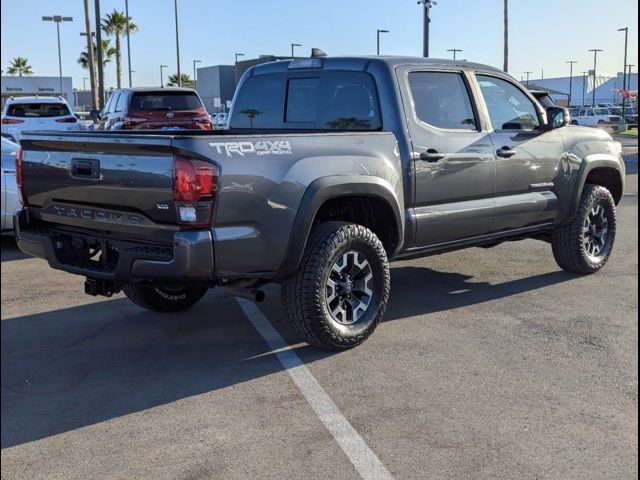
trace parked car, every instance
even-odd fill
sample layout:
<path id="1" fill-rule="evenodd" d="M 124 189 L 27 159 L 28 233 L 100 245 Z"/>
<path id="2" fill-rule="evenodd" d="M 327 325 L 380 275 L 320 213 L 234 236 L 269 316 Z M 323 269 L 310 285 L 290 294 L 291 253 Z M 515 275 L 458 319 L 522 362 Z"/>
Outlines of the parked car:
<path id="1" fill-rule="evenodd" d="M 20 204 L 20 199 L 16 181 L 16 157 L 20 148 L 19 145 L 2 136 L 1 165 L 1 229 L 3 234 L 13 232 L 13 216 Z"/>
<path id="2" fill-rule="evenodd" d="M 47 260 L 52 267 L 86 277 L 85 293 L 110 296 L 121 289 L 135 304 L 164 313 L 185 310 L 200 300 L 210 286 L 222 286 L 232 295 L 259 301 L 265 296 L 260 287 L 271 281 L 281 283 L 284 313 L 298 333 L 312 345 L 331 350 L 349 349 L 367 340 L 383 317 L 390 293 L 390 260 L 420 257 L 473 246 L 491 247 L 505 241 L 531 238 L 548 242 L 559 266 L 567 271 L 592 275 L 606 264 L 614 245 L 617 223 L 616 208 L 624 192 L 625 170 L 621 145 L 600 129 L 568 127 L 568 111 L 555 105 L 545 109 L 519 82 L 496 68 L 468 62 L 402 57 L 300 58 L 252 66 L 242 77 L 232 105 L 228 130 L 211 132 L 173 131 L 146 136 L 123 132 L 68 133 L 54 138 L 34 131 L 23 139 L 24 154 L 20 167 L 25 206 L 16 216 L 18 244 L 22 251 Z"/>
<path id="3" fill-rule="evenodd" d="M 211 119 L 196 91 L 188 88 L 124 88 L 113 91 L 102 112 L 93 112 L 93 117 L 98 120 L 95 130 L 178 130 L 191 129 L 212 130 Z"/>
<path id="4" fill-rule="evenodd" d="M 227 128 L 228 120 L 228 113 L 222 112 L 217 114 L 216 121 L 216 126 L 223 129 Z"/>
<path id="5" fill-rule="evenodd" d="M 627 107 L 625 110 L 625 118 L 626 122 L 630 125 L 632 125 L 637 127 L 638 123 L 638 113 L 637 108 L 631 107 Z"/>
<path id="6" fill-rule="evenodd" d="M 619 115 L 615 115 L 610 112 L 609 108 L 601 107 L 597 107 L 593 108 L 582 108 L 578 111 L 578 115 L 571 117 L 571 124 L 576 125 L 594 127 L 606 127 L 615 130 L 619 130 L 622 123 L 622 117 Z"/>
<path id="7" fill-rule="evenodd" d="M 61 131 L 80 130 L 80 125 L 69 104 L 63 97 L 36 97 L 12 97 L 7 100 L 0 119 L 2 132 L 13 136 L 15 140 L 20 140 L 22 132 L 28 130 L 57 130 Z"/>

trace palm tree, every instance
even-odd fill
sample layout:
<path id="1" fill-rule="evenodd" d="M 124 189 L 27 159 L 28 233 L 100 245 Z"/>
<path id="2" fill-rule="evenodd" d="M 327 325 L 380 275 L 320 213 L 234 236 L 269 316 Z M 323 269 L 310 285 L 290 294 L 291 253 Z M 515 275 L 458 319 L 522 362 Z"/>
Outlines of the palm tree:
<path id="1" fill-rule="evenodd" d="M 90 15 L 89 0 L 83 0 L 84 12 L 85 30 L 87 41 L 87 52 L 86 50 L 87 67 L 89 67 L 90 86 L 92 94 L 92 109 L 97 109 L 99 105 L 99 97 L 97 85 L 97 78 L 95 65 L 97 64 L 94 59 L 95 53 L 93 42 L 91 41 L 92 37 L 92 33 Z"/>
<path id="2" fill-rule="evenodd" d="M 110 46 L 110 41 L 105 39 L 106 40 L 101 40 L 102 50 L 102 59 L 103 67 L 106 67 L 116 54 L 116 49 Z M 80 55 L 77 60 L 77 63 L 85 69 L 89 69 L 90 61 L 90 56 L 86 50 L 80 53 Z M 97 46 L 94 39 L 93 46 L 93 50 L 97 52 Z M 94 64 L 94 68 L 97 63 L 97 59 L 95 55 L 93 59 Z"/>
<path id="3" fill-rule="evenodd" d="M 12 60 L 7 72 L 8 75 L 28 76 L 33 75 L 32 67 L 28 64 L 28 59 L 23 57 L 17 57 Z"/>
<path id="4" fill-rule="evenodd" d="M 508 0 L 504 0 L 504 20 L 503 18 L 504 26 L 504 51 L 503 70 L 508 73 L 509 61 L 508 59 L 509 55 L 509 43 L 508 45 L 509 40 L 508 35 L 509 37 L 509 17 L 508 4 Z"/>
<path id="5" fill-rule="evenodd" d="M 117 77 L 117 88 L 121 88 L 122 65 L 122 59 L 121 36 L 127 34 L 127 28 L 129 33 L 133 33 L 138 31 L 138 27 L 131 21 L 131 17 L 127 18 L 123 12 L 119 12 L 115 10 L 111 13 L 106 15 L 106 17 L 102 19 L 101 26 L 102 30 L 108 35 L 115 36 L 116 75 Z"/>
<path id="6" fill-rule="evenodd" d="M 188 74 L 182 73 L 180 76 L 181 82 L 180 82 L 183 87 L 193 88 L 194 82 Z M 168 77 L 168 81 L 167 86 L 179 86 L 178 79 L 178 74 L 173 74 Z"/>

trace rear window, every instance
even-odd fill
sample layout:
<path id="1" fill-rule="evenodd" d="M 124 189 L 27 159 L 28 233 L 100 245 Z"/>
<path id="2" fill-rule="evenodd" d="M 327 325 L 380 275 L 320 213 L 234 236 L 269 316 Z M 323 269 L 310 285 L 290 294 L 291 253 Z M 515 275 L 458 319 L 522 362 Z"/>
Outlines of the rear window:
<path id="1" fill-rule="evenodd" d="M 135 93 L 132 97 L 130 109 L 137 111 L 170 111 L 193 110 L 204 108 L 199 98 L 195 93 L 187 92 L 153 92 L 151 93 Z"/>
<path id="2" fill-rule="evenodd" d="M 288 78 L 282 74 L 253 77 L 247 80 L 238 94 L 231 122 L 231 128 L 296 129 L 340 130 L 379 130 L 381 126 L 377 92 L 372 78 L 367 73 L 328 71 L 306 77 Z"/>
<path id="3" fill-rule="evenodd" d="M 67 116 L 71 114 L 66 104 L 62 103 L 20 103 L 16 104 L 8 105 L 7 116 L 31 118 L 43 118 L 52 117 Z"/>

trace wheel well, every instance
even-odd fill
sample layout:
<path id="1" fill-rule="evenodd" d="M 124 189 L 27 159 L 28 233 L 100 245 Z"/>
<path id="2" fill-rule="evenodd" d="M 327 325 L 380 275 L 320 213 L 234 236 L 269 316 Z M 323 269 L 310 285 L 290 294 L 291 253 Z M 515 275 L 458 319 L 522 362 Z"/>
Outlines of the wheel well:
<path id="1" fill-rule="evenodd" d="M 607 188 L 612 195 L 616 204 L 618 204 L 622 197 L 622 183 L 620 175 L 618 171 L 612 168 L 596 168 L 589 173 L 586 180 L 586 183 L 598 185 Z"/>
<path id="2" fill-rule="evenodd" d="M 391 255 L 398 246 L 399 238 L 398 226 L 392 208 L 383 198 L 368 196 L 349 196 L 330 199 L 321 205 L 314 219 L 314 224 L 329 221 L 342 221 L 359 224 L 368 228 L 376 234 L 384 246 L 387 253 Z"/>

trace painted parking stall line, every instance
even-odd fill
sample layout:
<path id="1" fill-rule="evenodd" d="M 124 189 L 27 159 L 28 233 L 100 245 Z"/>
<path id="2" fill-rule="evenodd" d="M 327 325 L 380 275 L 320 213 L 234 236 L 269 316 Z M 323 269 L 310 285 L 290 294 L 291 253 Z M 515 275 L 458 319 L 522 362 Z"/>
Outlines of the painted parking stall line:
<path id="1" fill-rule="evenodd" d="M 252 324 L 275 353 L 277 357 L 307 401 L 354 466 L 359 475 L 366 480 L 393 480 L 392 476 L 364 440 L 352 426 L 298 356 L 289 347 L 285 340 L 275 329 L 257 306 L 248 300 L 237 299 L 241 308 Z"/>

